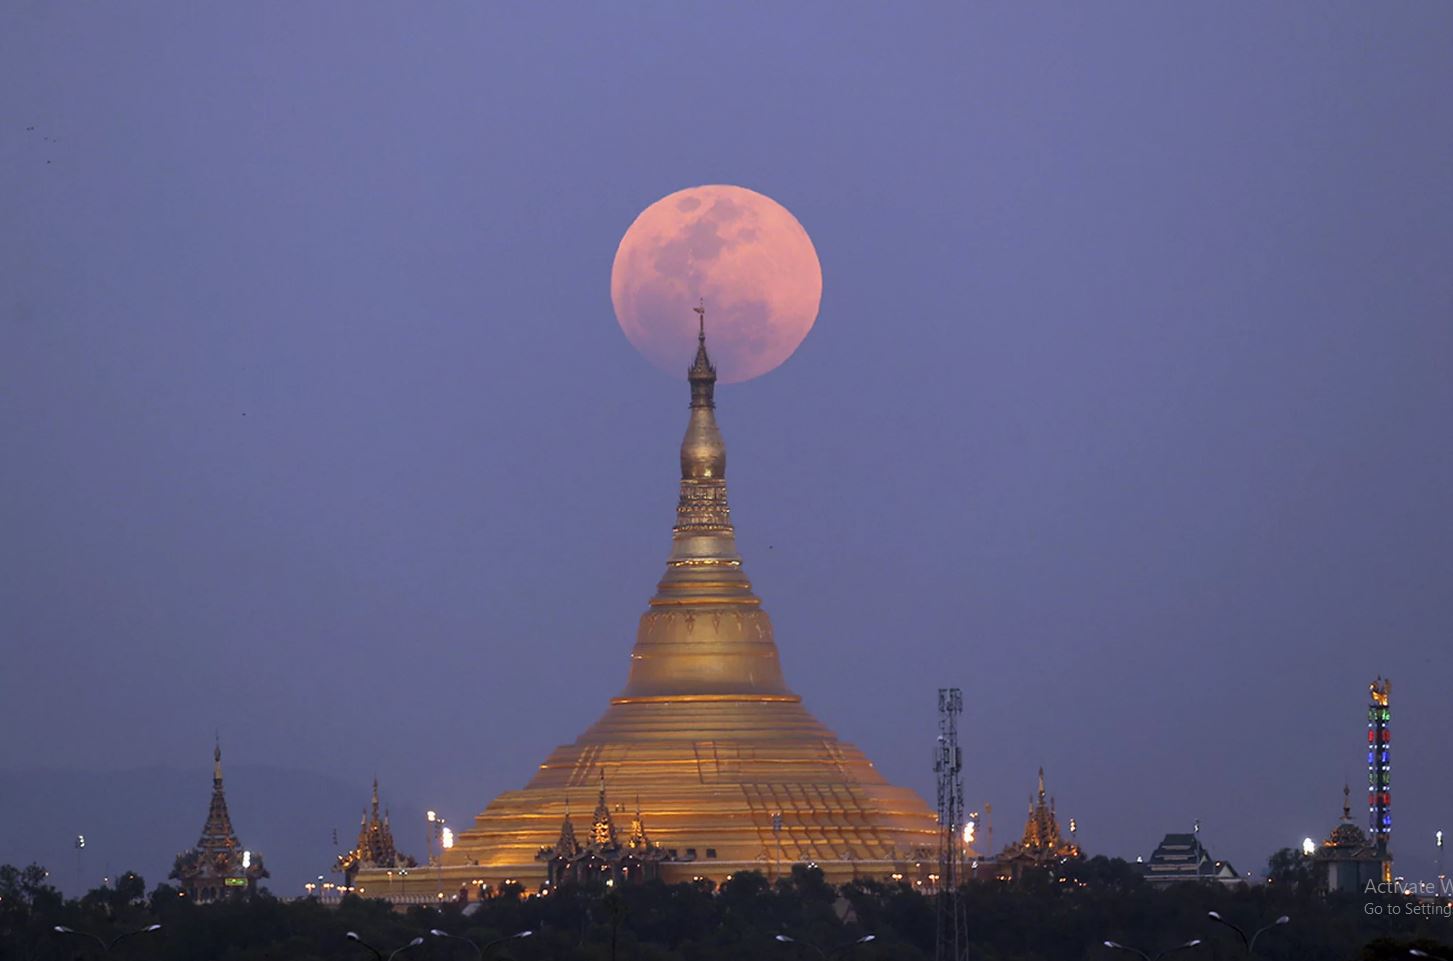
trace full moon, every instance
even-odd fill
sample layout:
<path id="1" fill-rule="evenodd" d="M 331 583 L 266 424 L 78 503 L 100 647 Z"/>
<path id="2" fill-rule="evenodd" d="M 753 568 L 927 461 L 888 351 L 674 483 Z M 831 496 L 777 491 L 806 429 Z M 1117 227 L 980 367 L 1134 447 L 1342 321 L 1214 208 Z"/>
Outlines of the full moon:
<path id="1" fill-rule="evenodd" d="M 708 347 L 722 383 L 742 382 L 763 375 L 783 363 L 799 346 L 817 319 L 822 289 L 821 265 L 807 232 L 790 212 L 767 196 L 738 186 L 706 185 L 677 191 L 648 206 L 634 221 L 620 242 L 612 268 L 611 295 L 618 324 L 632 345 L 654 365 L 673 375 L 684 375 L 695 353 L 698 317 L 691 309 L 705 300 Z"/>

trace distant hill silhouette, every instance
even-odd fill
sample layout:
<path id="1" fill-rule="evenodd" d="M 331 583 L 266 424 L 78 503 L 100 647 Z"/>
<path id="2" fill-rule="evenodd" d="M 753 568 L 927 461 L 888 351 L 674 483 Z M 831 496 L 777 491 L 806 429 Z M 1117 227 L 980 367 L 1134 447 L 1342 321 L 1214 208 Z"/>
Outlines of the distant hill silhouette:
<path id="1" fill-rule="evenodd" d="M 71 896 L 98 885 L 103 877 L 132 869 L 143 876 L 149 888 L 166 879 L 176 854 L 195 843 L 205 820 L 211 791 L 211 770 L 209 764 L 183 771 L 160 767 L 112 771 L 0 770 L 0 863 L 41 863 L 50 870 L 52 882 Z M 236 832 L 244 845 L 263 854 L 272 877 L 264 884 L 280 897 L 303 894 L 302 884 L 320 874 L 335 881 L 329 870 L 337 851 L 331 841 L 336 827 L 340 847 L 350 846 L 356 837 L 359 814 L 369 800 L 370 784 L 344 781 L 319 774 L 266 766 L 238 764 L 225 767 L 227 801 Z M 396 824 L 422 824 L 424 808 L 389 794 L 384 788 Z M 78 865 L 75 835 L 84 834 L 88 842 Z M 418 842 L 400 845 L 422 861 L 425 853 Z"/>

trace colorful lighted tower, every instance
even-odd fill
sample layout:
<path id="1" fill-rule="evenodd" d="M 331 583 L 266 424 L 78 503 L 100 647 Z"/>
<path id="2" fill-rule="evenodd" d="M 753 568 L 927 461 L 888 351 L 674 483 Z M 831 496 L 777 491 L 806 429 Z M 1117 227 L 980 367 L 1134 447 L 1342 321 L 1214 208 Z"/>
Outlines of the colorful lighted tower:
<path id="1" fill-rule="evenodd" d="M 1390 799 L 1390 711 L 1389 702 L 1390 682 L 1379 676 L 1370 686 L 1370 701 L 1368 717 L 1368 735 L 1369 801 L 1370 835 L 1379 853 L 1386 856 L 1391 828 Z"/>

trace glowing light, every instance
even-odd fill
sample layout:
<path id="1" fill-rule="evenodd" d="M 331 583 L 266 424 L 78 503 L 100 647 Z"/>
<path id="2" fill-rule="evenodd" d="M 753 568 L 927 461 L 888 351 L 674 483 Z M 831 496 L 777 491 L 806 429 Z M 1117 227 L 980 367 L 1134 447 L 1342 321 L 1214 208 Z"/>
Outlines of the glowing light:
<path id="1" fill-rule="evenodd" d="M 426 816 L 428 821 L 432 823 L 438 818 L 434 810 L 428 810 Z"/>
<path id="2" fill-rule="evenodd" d="M 242 867 L 246 869 L 250 868 L 251 860 L 251 854 L 249 850 L 244 850 L 242 858 Z"/>
<path id="3" fill-rule="evenodd" d="M 451 849 L 454 845 L 454 835 L 451 828 L 445 827 L 442 830 L 441 840 L 442 846 L 446 849 Z"/>
<path id="4" fill-rule="evenodd" d="M 974 820 L 970 820 L 965 823 L 963 831 L 963 840 L 965 844 L 973 844 L 975 835 L 976 826 Z"/>
<path id="5" fill-rule="evenodd" d="M 1302 851 L 1305 856 L 1312 856 L 1316 850 L 1316 844 L 1311 837 L 1306 837 L 1302 843 Z"/>

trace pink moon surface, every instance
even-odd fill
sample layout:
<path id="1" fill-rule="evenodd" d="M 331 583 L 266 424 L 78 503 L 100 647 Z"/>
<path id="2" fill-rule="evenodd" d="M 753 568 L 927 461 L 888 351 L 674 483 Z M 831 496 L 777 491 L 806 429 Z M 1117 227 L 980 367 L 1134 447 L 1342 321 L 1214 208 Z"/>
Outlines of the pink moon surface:
<path id="1" fill-rule="evenodd" d="M 673 375 L 684 376 L 696 352 L 698 301 L 705 300 L 708 351 L 723 383 L 741 382 L 763 375 L 783 363 L 799 346 L 817 319 L 822 289 L 821 263 L 804 228 L 789 211 L 768 196 L 737 186 L 707 185 L 677 191 L 648 206 L 634 221 L 620 242 L 612 268 L 611 295 L 618 323 L 632 345 L 654 365 Z"/>

